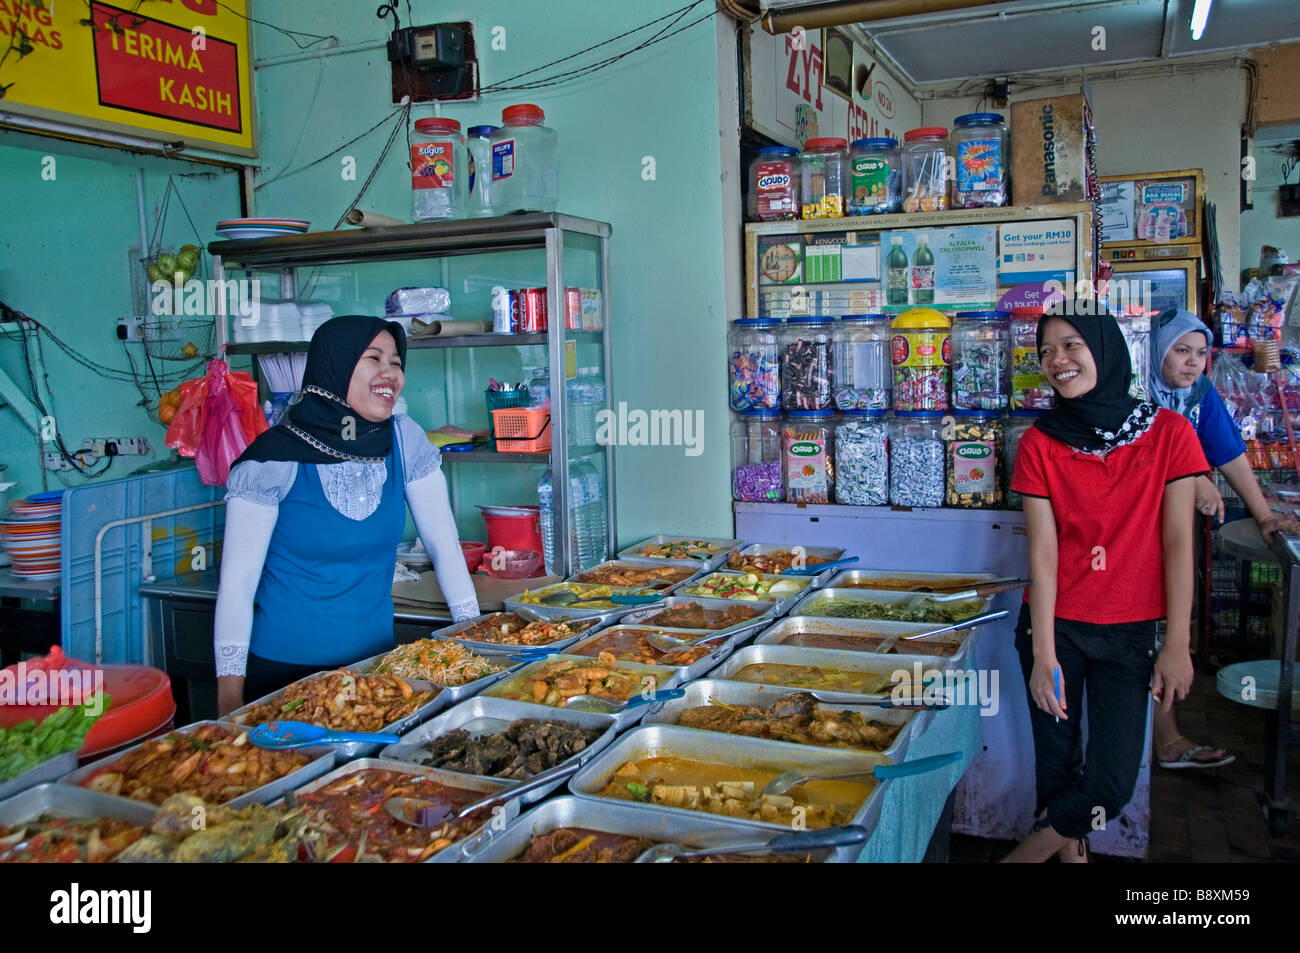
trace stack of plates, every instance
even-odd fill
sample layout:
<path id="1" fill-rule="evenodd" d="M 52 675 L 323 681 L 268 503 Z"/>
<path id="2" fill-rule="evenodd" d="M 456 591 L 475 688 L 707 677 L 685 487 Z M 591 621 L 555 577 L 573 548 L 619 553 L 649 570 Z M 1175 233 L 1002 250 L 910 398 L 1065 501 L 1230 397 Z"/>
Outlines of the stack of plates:
<path id="1" fill-rule="evenodd" d="M 292 342 L 303 340 L 303 326 L 298 307 L 293 301 L 282 302 L 264 301 L 258 307 L 254 324 L 245 327 L 245 321 L 253 319 L 232 315 L 233 340 L 238 343 L 283 341 Z"/>
<path id="2" fill-rule="evenodd" d="M 333 310 L 329 304 L 322 302 L 303 302 L 298 306 L 301 315 L 302 335 L 303 340 L 310 341 L 318 327 L 333 317 Z"/>
<path id="3" fill-rule="evenodd" d="M 303 220 L 272 218 L 238 218 L 217 222 L 216 231 L 221 237 L 228 239 L 253 239 L 305 233 L 311 222 Z"/>
<path id="4" fill-rule="evenodd" d="M 15 576 L 38 579 L 55 578 L 60 574 L 61 499 L 63 490 L 37 494 L 12 504 L 10 517 L 0 520 L 0 533 L 3 537 L 5 549 L 12 559 L 11 571 Z"/>

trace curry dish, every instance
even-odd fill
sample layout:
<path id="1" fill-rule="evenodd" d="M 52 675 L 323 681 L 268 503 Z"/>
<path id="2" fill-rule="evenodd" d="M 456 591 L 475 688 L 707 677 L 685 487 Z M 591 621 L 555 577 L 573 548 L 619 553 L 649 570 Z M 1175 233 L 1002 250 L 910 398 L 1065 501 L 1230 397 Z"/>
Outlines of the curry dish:
<path id="1" fill-rule="evenodd" d="M 882 644 L 894 637 L 881 635 L 850 635 L 825 632 L 806 631 L 792 633 L 775 644 L 814 648 L 831 649 L 875 653 Z M 902 654 L 934 656 L 954 656 L 960 649 L 960 645 L 933 640 L 918 640 L 907 642 L 900 639 L 883 654 Z"/>
<path id="2" fill-rule="evenodd" d="M 809 781 L 780 796 L 761 796 L 763 787 L 782 773 L 779 769 L 712 764 L 671 757 L 656 757 L 623 764 L 599 792 L 599 796 L 646 803 L 774 824 L 793 825 L 797 813 L 807 828 L 816 829 L 848 823 L 856 810 L 864 803 L 874 787 L 874 781 Z"/>
<path id="3" fill-rule="evenodd" d="M 719 643 L 679 649 L 666 653 L 652 646 L 647 640 L 647 634 L 659 631 L 654 629 L 621 629 L 600 634 L 590 642 L 571 648 L 570 655 L 597 656 L 608 651 L 617 661 L 623 661 L 679 667 L 688 666 L 719 648 Z M 681 637 L 669 631 L 662 634 L 674 637 Z"/>
<path id="4" fill-rule="evenodd" d="M 766 610 L 743 605 L 737 605 L 722 609 L 707 608 L 697 603 L 689 603 L 685 605 L 670 607 L 647 617 L 644 621 L 659 626 L 670 628 L 718 631 L 751 620 Z"/>
<path id="5" fill-rule="evenodd" d="M 890 692 L 895 683 L 888 675 L 868 672 L 847 671 L 817 666 L 805 666 L 763 662 L 747 665 L 728 677 L 732 680 L 765 685 L 775 685 L 817 691 L 829 691 L 868 695 Z"/>
<path id="6" fill-rule="evenodd" d="M 862 588 L 876 590 L 907 591 L 916 591 L 921 588 L 927 588 L 935 591 L 946 590 L 955 592 L 971 588 L 988 581 L 987 578 L 968 577 L 952 578 L 905 578 L 891 577 L 869 578 L 857 577 L 835 583 L 836 588 Z"/>
<path id="7" fill-rule="evenodd" d="M 49 815 L 44 815 L 11 827 L 0 826 L 0 863 L 103 863 L 111 861 L 123 850 L 146 834 L 145 829 L 121 820 L 106 818 L 68 818 Z"/>
<path id="8" fill-rule="evenodd" d="M 459 639 L 497 644 L 534 646 L 551 644 L 575 636 L 595 624 L 595 620 L 570 620 L 562 622 L 529 621 L 513 613 L 497 613 L 484 619 L 477 620 L 455 636 Z"/>
<path id="9" fill-rule="evenodd" d="M 360 674 L 344 669 L 292 683 L 274 701 L 254 706 L 239 719 L 249 726 L 280 720 L 294 720 L 339 730 L 377 732 L 411 714 L 436 696 L 436 691 L 417 691 L 406 681 L 391 674 Z"/>
<path id="10" fill-rule="evenodd" d="M 728 557 L 727 570 L 761 574 L 778 574 L 793 567 L 798 556 L 790 549 L 744 555 L 738 552 L 732 552 Z M 803 566 L 813 566 L 831 561 L 827 558 L 806 553 L 803 557 Z"/>
<path id="11" fill-rule="evenodd" d="M 524 676 L 519 680 L 508 682 L 504 689 L 491 691 L 492 695 L 555 707 L 565 704 L 569 698 L 581 695 L 594 695 L 612 702 L 625 701 L 645 690 L 653 691 L 656 686 L 656 676 L 618 667 L 616 658 L 604 651 L 594 660 L 559 659 L 545 664 L 539 669 Z"/>
<path id="12" fill-rule="evenodd" d="M 519 863 L 629 863 L 655 845 L 655 841 L 639 836 L 610 833 L 586 828 L 566 827 L 543 834 L 533 835 L 528 847 L 510 862 Z M 780 854 L 730 854 L 675 860 L 679 863 L 800 863 L 809 861 L 808 855 L 794 853 Z"/>
<path id="13" fill-rule="evenodd" d="M 621 587 L 642 587 L 658 583 L 670 586 L 683 581 L 693 575 L 694 571 L 690 569 L 667 567 L 648 568 L 641 566 L 623 564 L 617 562 L 581 573 L 578 577 L 578 582 Z"/>

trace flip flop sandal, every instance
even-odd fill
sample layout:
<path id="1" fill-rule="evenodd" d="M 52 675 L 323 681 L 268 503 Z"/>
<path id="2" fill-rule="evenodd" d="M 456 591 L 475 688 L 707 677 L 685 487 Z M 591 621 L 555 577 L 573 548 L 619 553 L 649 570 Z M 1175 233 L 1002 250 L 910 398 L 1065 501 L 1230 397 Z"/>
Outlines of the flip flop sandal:
<path id="1" fill-rule="evenodd" d="M 1235 761 L 1235 755 L 1227 754 L 1217 760 L 1196 760 L 1196 755 L 1217 750 L 1205 745 L 1194 745 L 1183 752 L 1176 760 L 1157 760 L 1159 767 L 1170 770 L 1219 768 Z"/>

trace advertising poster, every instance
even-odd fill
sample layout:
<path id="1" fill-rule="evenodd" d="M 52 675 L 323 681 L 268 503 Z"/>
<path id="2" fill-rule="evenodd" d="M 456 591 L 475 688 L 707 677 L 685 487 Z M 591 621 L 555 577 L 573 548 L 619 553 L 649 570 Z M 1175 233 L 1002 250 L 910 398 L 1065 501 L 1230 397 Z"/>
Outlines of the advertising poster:
<path id="1" fill-rule="evenodd" d="M 998 280 L 1004 286 L 1025 283 L 1058 282 L 1065 283 L 1074 269 L 1076 258 L 1074 221 L 1058 219 L 1009 223 L 998 226 Z"/>
<path id="2" fill-rule="evenodd" d="M 882 232 L 881 253 L 885 283 L 886 311 L 899 311 L 918 306 L 935 307 L 944 310 L 974 310 L 992 308 L 998 297 L 996 238 L 996 226 L 962 226 Z"/>

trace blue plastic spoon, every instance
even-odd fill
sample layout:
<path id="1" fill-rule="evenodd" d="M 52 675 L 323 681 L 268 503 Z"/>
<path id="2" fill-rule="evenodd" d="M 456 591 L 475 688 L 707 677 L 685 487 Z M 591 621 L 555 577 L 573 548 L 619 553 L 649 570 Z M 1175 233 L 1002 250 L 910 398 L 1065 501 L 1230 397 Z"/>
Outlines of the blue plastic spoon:
<path id="1" fill-rule="evenodd" d="M 816 576 L 829 569 L 852 564 L 858 562 L 858 557 L 851 556 L 824 563 L 818 563 L 784 570 L 779 574 L 790 576 Z"/>
<path id="2" fill-rule="evenodd" d="M 639 695 L 623 702 L 611 702 L 601 697 L 590 695 L 573 696 L 565 701 L 564 707 L 573 707 L 603 713 L 618 713 L 643 705 L 684 697 L 686 693 L 685 689 L 676 688 L 664 690 L 657 690 L 648 697 Z"/>
<path id="3" fill-rule="evenodd" d="M 249 734 L 250 740 L 259 747 L 271 749 L 286 749 L 321 744 L 361 743 L 394 744 L 401 739 L 395 734 L 338 731 L 298 721 L 273 721 L 254 727 Z"/>

